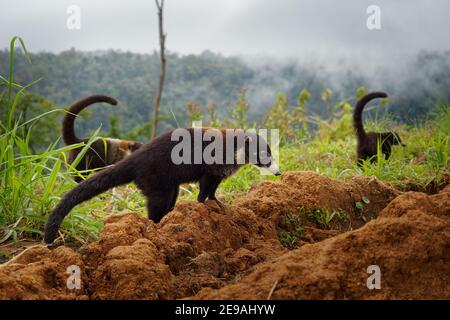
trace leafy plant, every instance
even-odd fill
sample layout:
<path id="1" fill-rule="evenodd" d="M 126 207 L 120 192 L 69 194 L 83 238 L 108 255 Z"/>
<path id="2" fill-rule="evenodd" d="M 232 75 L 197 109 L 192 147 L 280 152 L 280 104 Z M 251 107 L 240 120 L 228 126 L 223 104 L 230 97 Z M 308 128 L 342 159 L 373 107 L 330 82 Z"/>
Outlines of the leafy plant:
<path id="1" fill-rule="evenodd" d="M 330 225 L 330 224 L 335 216 L 336 216 L 337 212 L 328 210 L 326 209 L 314 209 L 307 213 L 307 218 L 318 226 L 323 229 L 329 229 Z"/>
<path id="2" fill-rule="evenodd" d="M 291 214 L 293 213 L 288 213 L 284 218 L 284 223 L 283 228 L 278 228 L 278 234 L 280 242 L 283 246 L 289 249 L 294 249 L 298 247 L 298 243 L 301 239 L 301 236 L 304 230 L 301 224 L 301 220 L 300 216 Z"/>

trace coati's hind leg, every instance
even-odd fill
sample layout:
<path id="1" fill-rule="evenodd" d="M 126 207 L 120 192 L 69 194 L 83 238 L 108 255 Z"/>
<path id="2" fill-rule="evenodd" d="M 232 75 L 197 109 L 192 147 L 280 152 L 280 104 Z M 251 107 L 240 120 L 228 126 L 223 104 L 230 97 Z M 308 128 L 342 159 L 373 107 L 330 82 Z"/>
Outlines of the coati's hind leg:
<path id="1" fill-rule="evenodd" d="M 162 218 L 169 212 L 173 201 L 173 193 L 168 194 L 167 190 L 162 191 L 158 190 L 159 191 L 144 192 L 147 198 L 147 202 L 148 218 L 155 222 L 155 223 L 159 223 Z"/>

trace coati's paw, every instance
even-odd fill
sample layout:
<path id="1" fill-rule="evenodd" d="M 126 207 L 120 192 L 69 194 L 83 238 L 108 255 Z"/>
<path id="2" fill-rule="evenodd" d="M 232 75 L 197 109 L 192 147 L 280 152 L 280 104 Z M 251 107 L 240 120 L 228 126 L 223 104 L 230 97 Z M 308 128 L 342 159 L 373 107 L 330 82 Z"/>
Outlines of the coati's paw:
<path id="1" fill-rule="evenodd" d="M 223 210 L 225 209 L 226 205 L 222 202 L 217 199 L 212 200 L 215 201 L 218 206 Z"/>
<path id="2" fill-rule="evenodd" d="M 225 205 L 223 203 L 216 199 L 213 200 L 209 199 L 204 202 L 205 208 L 206 206 L 209 210 L 219 212 L 225 209 Z"/>

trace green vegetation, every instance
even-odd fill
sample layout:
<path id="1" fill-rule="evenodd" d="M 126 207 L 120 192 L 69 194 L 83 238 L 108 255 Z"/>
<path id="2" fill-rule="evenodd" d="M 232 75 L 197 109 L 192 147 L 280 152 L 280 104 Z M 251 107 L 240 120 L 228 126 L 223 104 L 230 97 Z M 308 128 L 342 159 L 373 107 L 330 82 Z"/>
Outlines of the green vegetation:
<path id="1" fill-rule="evenodd" d="M 314 223 L 319 227 L 323 229 L 329 229 L 331 221 L 332 221 L 336 214 L 340 214 L 336 212 L 330 212 L 329 210 L 321 209 L 316 209 L 307 214 L 308 219 Z"/>
<path id="2" fill-rule="evenodd" d="M 284 218 L 283 227 L 278 229 L 278 236 L 281 244 L 285 247 L 289 249 L 293 249 L 297 248 L 299 243 L 301 239 L 301 236 L 304 230 L 301 219 L 299 215 L 295 215 L 289 212 Z"/>
<path id="3" fill-rule="evenodd" d="M 196 105 L 214 107 L 214 115 L 223 118 L 230 115 L 230 109 L 236 111 L 236 121 L 251 124 L 262 121 L 268 115 L 267 111 L 281 109 L 281 114 L 275 115 L 279 118 L 293 117 L 302 120 L 294 125 L 296 137 L 304 133 L 299 129 L 313 120 L 328 119 L 320 124 L 339 134 L 343 128 L 335 125 L 330 121 L 348 115 L 348 104 L 336 105 L 344 101 L 354 105 L 354 93 L 357 86 L 389 92 L 391 102 L 387 107 L 397 120 L 414 125 L 416 119 L 424 119 L 433 108 L 436 101 L 450 102 L 450 52 L 423 52 L 402 67 L 409 72 L 402 72 L 402 79 L 392 70 L 378 69 L 376 83 L 372 74 L 353 67 L 351 61 L 344 61 L 340 68 L 333 69 L 329 61 L 302 63 L 298 61 L 280 62 L 270 61 L 253 65 L 235 57 L 226 57 L 206 51 L 199 55 L 185 55 L 169 54 L 167 58 L 167 71 L 164 91 L 161 102 L 162 120 L 160 131 L 174 127 L 190 125 L 187 106 L 190 102 Z M 77 132 L 86 137 L 102 125 L 101 135 L 107 135 L 110 129 L 109 120 L 112 114 L 119 117 L 120 131 L 123 135 L 149 122 L 152 104 L 157 87 L 159 71 L 159 59 L 158 52 L 149 55 L 115 51 L 82 52 L 71 50 L 55 54 L 46 52 L 29 54 L 32 64 L 28 62 L 23 52 L 18 49 L 14 65 L 14 76 L 18 83 L 29 83 L 41 79 L 27 90 L 44 97 L 58 106 L 64 107 L 85 96 L 101 93 L 110 95 L 120 100 L 117 106 L 100 105 L 89 108 L 92 116 L 90 121 L 77 121 Z M 9 74 L 10 50 L 0 50 L 0 75 Z M 376 118 L 379 107 L 365 113 L 365 117 Z M 245 100 L 241 101 L 240 109 L 234 108 L 241 95 L 245 90 Z M 139 138 L 147 142 L 149 135 L 141 133 Z M 239 111 L 248 110 L 239 119 Z M 289 136 L 295 133 L 288 130 Z"/>
<path id="4" fill-rule="evenodd" d="M 0 77 L 0 106 L 7 111 L 0 119 L 0 227 L 2 231 L 0 238 L 1 243 L 11 238 L 16 239 L 21 236 L 42 235 L 42 227 L 48 213 L 62 194 L 75 185 L 70 176 L 75 169 L 68 170 L 64 167 L 66 162 L 65 154 L 68 150 L 81 146 L 75 145 L 62 148 L 57 147 L 58 139 L 48 144 L 42 152 L 37 153 L 33 151 L 33 141 L 41 134 L 46 134 L 43 130 L 53 128 L 35 125 L 40 122 L 45 125 L 54 114 L 63 110 L 54 109 L 45 111 L 43 108 L 50 106 L 46 100 L 30 98 L 25 92 L 28 86 L 22 86 L 14 81 L 12 72 L 8 79 Z M 85 237 L 95 236 L 102 224 L 96 218 L 89 214 L 89 208 L 102 206 L 102 202 L 94 202 L 72 216 L 64 224 L 65 233 L 80 241 Z M 20 38 L 14 38 L 11 42 L 11 53 L 10 62 L 12 71 L 14 60 L 14 45 L 17 40 L 25 50 L 24 44 Z M 39 115 L 30 115 L 25 118 L 26 110 L 33 110 L 36 103 L 38 109 L 46 112 Z M 20 107 L 25 101 L 30 103 L 29 107 Z M 79 158 L 74 163 L 74 167 L 81 157 L 81 153 Z M 88 149 L 86 145 L 82 154 Z M 41 144 L 47 137 L 40 140 Z"/>
<path id="5" fill-rule="evenodd" d="M 326 88 L 317 95 L 303 88 L 296 93 L 297 99 L 293 107 L 289 102 L 290 94 L 274 91 L 275 102 L 258 121 L 251 117 L 252 106 L 244 89 L 237 92 L 229 110 L 222 111 L 212 102 L 191 103 L 181 111 L 167 115 L 166 125 L 179 126 L 183 119 L 202 119 L 205 125 L 249 128 L 266 127 L 281 128 L 281 144 L 279 152 L 279 163 L 282 171 L 309 170 L 334 178 L 344 180 L 357 175 L 374 176 L 402 190 L 436 191 L 442 184 L 449 181 L 449 167 L 450 105 L 439 102 L 424 122 L 413 125 L 395 122 L 391 114 L 384 109 L 371 121 L 367 121 L 367 129 L 396 130 L 407 144 L 405 148 L 395 147 L 389 162 L 380 156 L 375 164 L 366 163 L 359 169 L 355 163 L 356 144 L 351 122 L 353 98 L 332 103 L 333 92 Z M 31 92 L 38 92 L 47 97 L 48 87 L 39 87 L 40 83 L 32 80 L 23 85 L 16 81 L 14 75 L 14 45 L 18 40 L 26 57 L 30 58 L 19 38 L 13 38 L 9 52 L 8 78 L 0 76 L 0 243 L 23 237 L 40 238 L 48 214 L 65 192 L 75 186 L 71 176 L 77 173 L 74 167 L 82 156 L 83 151 L 73 165 L 67 165 L 66 152 L 81 145 L 60 147 L 58 120 L 64 112 L 49 101 Z M 63 222 L 61 233 L 68 241 L 86 242 L 98 235 L 105 215 L 131 209 L 145 216 L 145 201 L 133 184 L 112 190 L 76 207 Z M 221 184 L 218 191 L 220 197 L 229 202 L 246 192 L 254 182 L 265 179 L 275 180 L 279 177 L 261 176 L 257 168 L 246 166 L 235 175 Z M 99 77 L 110 68 L 102 68 L 103 59 L 107 60 L 117 56 L 119 61 L 126 54 L 131 59 L 126 68 L 119 65 L 115 71 L 128 70 L 130 66 L 144 65 L 145 58 L 135 55 L 110 52 L 105 57 L 87 56 L 77 52 L 68 52 L 61 55 L 70 67 L 74 62 L 85 59 L 98 61 L 99 65 L 97 71 Z M 111 119 L 110 135 L 132 138 L 150 133 L 148 123 L 119 126 L 127 113 L 119 114 Z M 289 247 L 295 246 L 303 230 L 294 216 L 289 216 L 286 223 L 290 226 L 288 231 L 280 231 L 282 242 Z M 311 216 L 322 228 L 327 228 L 337 216 L 320 210 Z M 329 120 L 325 121 L 308 108 L 314 101 L 319 101 L 328 108 Z M 193 78 L 199 63 L 195 57 L 184 57 L 189 68 L 184 75 L 186 81 Z M 195 199 L 198 190 L 195 184 L 182 186 L 180 199 Z M 65 84 L 57 82 L 64 76 L 72 74 L 65 68 L 55 82 L 51 99 L 56 100 L 54 94 L 58 87 L 64 96 Z M 127 83 L 119 83 L 130 90 L 134 98 L 151 100 L 148 92 L 127 87 Z M 89 81 L 85 89 L 67 95 L 71 101 L 92 93 Z M 203 78 L 215 81 L 214 85 L 234 92 L 219 76 L 209 79 L 206 72 Z M 165 92 L 174 92 L 180 97 L 190 97 L 189 93 L 169 85 Z M 36 58 L 55 62 L 56 56 L 49 54 L 38 54 Z M 84 148 L 84 153 L 100 131 L 98 127 L 93 133 L 91 140 Z M 118 98 L 126 100 L 130 93 L 123 95 L 121 91 L 111 93 Z M 230 69 L 227 75 L 241 83 L 230 75 L 231 70 L 239 73 L 231 62 L 226 60 Z M 32 64 L 27 62 L 31 69 L 37 68 L 34 62 L 35 55 L 31 55 Z M 102 115 L 112 114 L 111 110 L 104 106 Z M 369 199 L 363 199 L 354 206 L 363 206 Z M 365 90 L 359 87 L 354 96 L 358 96 Z M 145 109 L 138 116 L 149 114 L 149 110 Z M 210 92 L 201 92 L 206 100 Z M 1 64 L 6 52 L 1 52 Z M 147 91 L 148 84 L 142 78 L 144 84 Z M 95 119 L 100 115 L 93 111 Z M 22 74 L 27 69 L 22 66 Z M 121 129 L 128 130 L 124 135 Z M 138 59 L 138 64 L 132 59 Z M 82 76 L 89 78 L 90 74 Z"/>

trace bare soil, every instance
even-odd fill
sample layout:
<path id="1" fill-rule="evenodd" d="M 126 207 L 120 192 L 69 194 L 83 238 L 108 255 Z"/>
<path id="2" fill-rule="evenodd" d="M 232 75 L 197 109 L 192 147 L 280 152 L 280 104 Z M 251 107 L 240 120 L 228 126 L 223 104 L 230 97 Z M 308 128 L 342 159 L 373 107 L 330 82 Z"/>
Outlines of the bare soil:
<path id="1" fill-rule="evenodd" d="M 253 187 L 247 194 L 222 210 L 212 201 L 205 205 L 183 200 L 157 225 L 145 218 L 132 213 L 109 216 L 98 240 L 80 248 L 33 246 L 0 266 L 0 299 L 177 299 L 181 298 L 214 299 L 450 299 L 450 186 L 433 195 L 416 192 L 401 193 L 374 178 L 356 177 L 346 183 L 336 181 L 312 172 L 290 172 L 283 175 L 280 182 L 262 182 Z M 67 268 L 70 264 L 80 266 L 82 284 L 79 290 L 67 288 Z M 369 265 L 379 265 L 381 272 L 381 289 L 369 290 L 366 285 Z"/>

